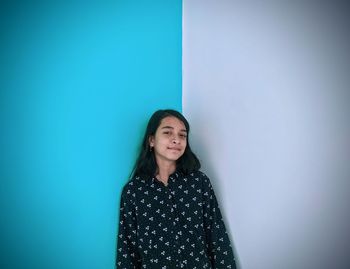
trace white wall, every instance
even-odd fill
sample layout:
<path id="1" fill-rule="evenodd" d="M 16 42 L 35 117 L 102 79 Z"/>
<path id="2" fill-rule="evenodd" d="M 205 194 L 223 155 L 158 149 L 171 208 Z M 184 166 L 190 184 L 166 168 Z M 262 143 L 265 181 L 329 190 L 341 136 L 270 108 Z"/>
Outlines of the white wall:
<path id="1" fill-rule="evenodd" d="M 345 6 L 294 4 L 257 4 L 252 2 L 243 4 L 227 0 L 184 0 L 183 12 L 183 110 L 192 125 L 192 147 L 202 161 L 203 169 L 211 178 L 224 213 L 241 269 L 350 268 L 349 252 L 350 246 L 350 182 L 350 143 L 349 104 L 350 60 L 347 16 L 349 9 Z"/>

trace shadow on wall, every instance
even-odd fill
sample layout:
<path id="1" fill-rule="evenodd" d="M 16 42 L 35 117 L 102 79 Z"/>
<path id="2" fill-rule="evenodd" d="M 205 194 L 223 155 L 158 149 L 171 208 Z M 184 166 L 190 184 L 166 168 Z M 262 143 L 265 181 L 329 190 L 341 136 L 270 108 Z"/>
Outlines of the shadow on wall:
<path id="1" fill-rule="evenodd" d="M 242 268 L 241 264 L 238 250 L 236 246 L 235 240 L 235 236 L 232 231 L 233 231 L 231 224 L 230 226 L 230 221 L 227 216 L 235 212 L 228 212 L 229 208 L 230 209 L 227 205 L 226 207 L 223 199 L 223 195 L 225 187 L 220 180 L 220 176 L 217 170 L 214 165 L 214 163 L 210 161 L 211 157 L 210 153 L 208 152 L 208 148 L 202 140 L 198 139 L 194 139 L 193 138 L 194 142 L 191 141 L 191 147 L 196 149 L 195 153 L 199 159 L 201 163 L 201 170 L 209 177 L 216 195 L 219 206 L 226 228 L 234 253 L 237 269 Z M 231 185 L 231 188 L 229 185 L 229 193 L 235 187 Z M 192 131 L 193 134 L 193 129 L 191 124 Z M 191 138 L 194 136 L 192 133 Z M 205 158 L 201 158 L 202 155 Z"/>

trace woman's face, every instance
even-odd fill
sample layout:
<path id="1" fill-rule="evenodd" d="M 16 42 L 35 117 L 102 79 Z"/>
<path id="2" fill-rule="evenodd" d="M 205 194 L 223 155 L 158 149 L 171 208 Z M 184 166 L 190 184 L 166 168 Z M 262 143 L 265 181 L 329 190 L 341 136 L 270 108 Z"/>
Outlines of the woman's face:
<path id="1" fill-rule="evenodd" d="M 149 140 L 150 146 L 154 151 L 157 163 L 159 164 L 160 161 L 165 162 L 163 161 L 175 162 L 182 156 L 185 150 L 187 143 L 187 132 L 184 123 L 177 118 L 172 116 L 168 116 L 163 118 L 154 136 L 150 136 Z"/>

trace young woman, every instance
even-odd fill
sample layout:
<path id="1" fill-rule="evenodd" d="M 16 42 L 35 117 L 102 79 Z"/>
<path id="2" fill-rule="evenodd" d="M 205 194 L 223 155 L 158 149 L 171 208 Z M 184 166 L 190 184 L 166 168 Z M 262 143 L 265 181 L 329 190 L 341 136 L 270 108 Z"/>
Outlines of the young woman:
<path id="1" fill-rule="evenodd" d="M 216 268 L 236 268 L 232 249 L 210 180 L 205 174 L 199 171 L 200 163 L 196 156 L 191 150 L 188 139 L 190 128 L 188 122 L 177 110 L 157 110 L 149 120 L 143 142 L 141 151 L 136 163 L 131 180 L 123 188 L 120 205 L 120 216 L 116 265 L 118 269 L 132 269 L 143 268 L 166 269 L 186 268 L 191 269 Z"/>

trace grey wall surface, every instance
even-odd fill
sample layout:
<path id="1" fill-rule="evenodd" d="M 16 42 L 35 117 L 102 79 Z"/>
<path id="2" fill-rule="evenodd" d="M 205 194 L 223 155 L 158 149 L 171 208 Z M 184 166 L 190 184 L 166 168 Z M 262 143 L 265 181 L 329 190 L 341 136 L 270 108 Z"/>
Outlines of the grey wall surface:
<path id="1" fill-rule="evenodd" d="M 204 171 L 211 178 L 225 218 L 240 266 L 244 269 L 296 269 L 350 268 L 350 181 L 350 115 L 349 111 L 350 101 L 349 86 L 350 82 L 349 33 L 349 8 L 345 6 L 323 4 L 289 3 L 260 4 L 251 2 L 243 4 L 227 0 L 185 0 L 183 7 L 183 110 L 192 125 L 191 145 L 201 159 Z"/>

